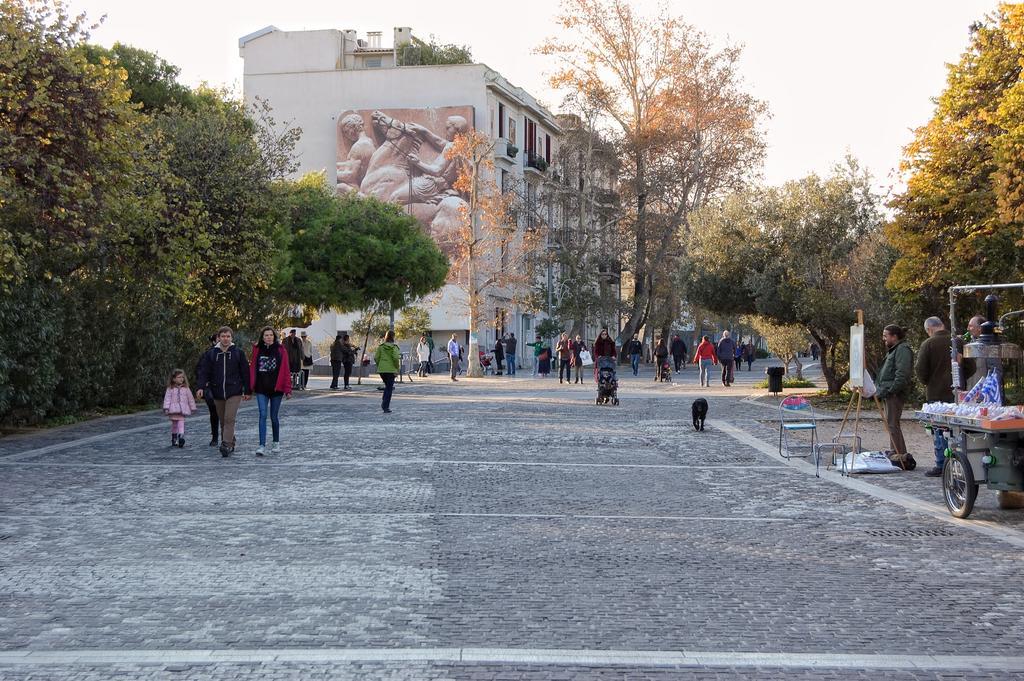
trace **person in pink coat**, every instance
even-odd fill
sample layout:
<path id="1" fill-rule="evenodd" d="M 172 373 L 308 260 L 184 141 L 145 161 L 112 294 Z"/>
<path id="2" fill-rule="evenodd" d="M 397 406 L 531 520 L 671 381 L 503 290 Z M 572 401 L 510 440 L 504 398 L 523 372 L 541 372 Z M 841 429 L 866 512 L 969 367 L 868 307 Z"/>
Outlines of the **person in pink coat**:
<path id="1" fill-rule="evenodd" d="M 191 392 L 185 372 L 181 369 L 174 369 L 169 377 L 163 403 L 163 410 L 171 421 L 172 435 L 172 446 L 185 447 L 185 418 L 196 411 L 196 404 Z"/>

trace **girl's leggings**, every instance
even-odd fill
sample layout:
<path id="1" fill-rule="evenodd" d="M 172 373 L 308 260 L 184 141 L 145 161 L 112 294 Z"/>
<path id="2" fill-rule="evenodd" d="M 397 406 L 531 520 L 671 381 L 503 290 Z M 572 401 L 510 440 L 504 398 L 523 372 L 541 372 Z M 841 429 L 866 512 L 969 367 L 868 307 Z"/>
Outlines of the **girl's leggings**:
<path id="1" fill-rule="evenodd" d="M 172 434 L 176 434 L 183 435 L 185 432 L 185 419 L 171 419 Z"/>

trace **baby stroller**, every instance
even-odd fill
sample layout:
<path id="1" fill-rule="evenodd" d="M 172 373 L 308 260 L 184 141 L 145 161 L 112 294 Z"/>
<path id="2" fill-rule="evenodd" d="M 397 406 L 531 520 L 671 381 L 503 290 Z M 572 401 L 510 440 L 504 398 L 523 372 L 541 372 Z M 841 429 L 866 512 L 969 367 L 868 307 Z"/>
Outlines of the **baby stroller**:
<path id="1" fill-rule="evenodd" d="M 672 381 L 672 368 L 668 357 L 666 356 L 664 359 L 660 360 L 660 367 L 658 377 L 659 382 Z"/>
<path id="2" fill-rule="evenodd" d="M 598 377 L 598 383 L 596 403 L 598 405 L 606 404 L 618 405 L 617 390 L 618 385 L 617 380 L 615 359 L 610 357 L 601 357 L 597 359 Z"/>

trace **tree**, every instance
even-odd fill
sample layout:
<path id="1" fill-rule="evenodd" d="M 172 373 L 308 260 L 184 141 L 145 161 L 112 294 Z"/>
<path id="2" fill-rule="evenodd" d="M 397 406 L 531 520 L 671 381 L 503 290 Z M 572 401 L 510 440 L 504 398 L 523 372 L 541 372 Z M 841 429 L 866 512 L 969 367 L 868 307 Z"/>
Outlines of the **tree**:
<path id="1" fill-rule="evenodd" d="M 478 339 L 480 329 L 491 320 L 488 314 L 488 297 L 499 293 L 513 298 L 526 295 L 536 278 L 537 257 L 542 241 L 540 226 L 532 205 L 527 203 L 524 211 L 514 192 L 503 192 L 496 186 L 493 162 L 494 141 L 474 129 L 457 136 L 447 154 L 459 162 L 459 173 L 454 188 L 469 198 L 456 226 L 437 238 L 443 247 L 449 253 L 456 284 L 467 291 L 470 339 L 468 350 L 467 376 L 481 377 Z M 522 217 L 523 229 L 518 228 L 517 217 Z"/>
<path id="2" fill-rule="evenodd" d="M 949 65 L 946 87 L 937 100 L 933 119 L 915 131 L 914 140 L 905 148 L 902 169 L 907 176 L 906 189 L 891 202 L 896 214 L 885 233 L 900 255 L 888 278 L 888 284 L 905 302 L 919 304 L 921 311 L 932 315 L 942 304 L 949 285 L 1020 280 L 1024 273 L 1021 231 L 1024 220 L 1024 88 L 1020 78 L 1024 56 L 1024 8 L 1019 4 L 1002 4 L 992 15 L 971 27 L 969 45 L 957 63 Z"/>
<path id="3" fill-rule="evenodd" d="M 622 230 L 629 234 L 630 246 L 624 252 L 623 268 L 631 272 L 632 289 L 627 318 L 619 340 L 629 337 L 645 324 L 651 313 L 657 284 L 676 270 L 683 253 L 680 226 L 684 233 L 691 213 L 717 194 L 740 187 L 760 164 L 765 148 L 758 122 L 766 115 L 766 106 L 743 91 L 736 66 L 741 50 L 733 46 L 715 51 L 705 35 L 663 9 L 654 17 L 639 16 L 627 0 L 563 0 L 557 22 L 568 37 L 551 38 L 537 51 L 557 58 L 559 67 L 550 81 L 554 87 L 567 89 L 600 113 L 600 123 L 615 133 L 621 161 L 620 191 L 623 204 Z"/>
<path id="4" fill-rule="evenodd" d="M 787 375 L 791 363 L 796 362 L 796 379 L 802 379 L 802 365 L 799 358 L 801 353 L 808 348 L 808 336 L 806 330 L 798 324 L 777 324 L 759 315 L 745 316 L 742 320 L 752 328 L 765 339 L 769 351 L 778 356 L 784 363 Z"/>
<path id="5" fill-rule="evenodd" d="M 848 376 L 846 351 L 849 331 L 857 308 L 863 309 L 868 323 L 878 328 L 892 321 L 893 307 L 883 283 L 893 258 L 882 236 L 879 199 L 872 190 L 870 178 L 851 158 L 825 179 L 812 175 L 776 188 L 736 195 L 694 214 L 688 245 L 690 261 L 684 271 L 688 293 L 695 302 L 722 315 L 756 314 L 782 325 L 800 325 L 821 349 L 822 372 L 830 393 L 838 393 Z M 739 237 L 744 239 L 744 249 L 733 247 Z"/>
<path id="6" fill-rule="evenodd" d="M 470 47 L 447 43 L 439 43 L 433 34 L 426 42 L 412 36 L 411 42 L 401 47 L 398 53 L 398 66 L 408 66 L 459 64 L 469 64 L 473 62 Z"/>
<path id="7" fill-rule="evenodd" d="M 430 312 L 421 306 L 410 305 L 401 310 L 401 315 L 395 326 L 396 338 L 403 339 L 409 339 L 429 333 L 431 324 Z"/>
<path id="8" fill-rule="evenodd" d="M 286 202 L 286 221 L 290 231 L 289 260 L 280 284 L 285 297 L 292 302 L 321 310 L 334 309 L 345 311 L 374 308 L 385 311 L 402 309 L 409 301 L 421 298 L 441 287 L 448 273 L 448 263 L 434 241 L 424 233 L 415 219 L 393 204 L 351 194 L 335 197 L 328 187 L 323 173 L 306 176 L 294 188 Z"/>
<path id="9" fill-rule="evenodd" d="M 117 42 L 110 48 L 90 44 L 83 46 L 84 54 L 89 62 L 97 65 L 106 63 L 124 70 L 125 74 L 124 82 L 131 94 L 131 101 L 141 105 L 144 112 L 151 113 L 164 110 L 174 105 L 191 109 L 195 104 L 196 95 L 186 86 L 178 82 L 180 68 L 160 58 L 157 54 Z"/>
<path id="10" fill-rule="evenodd" d="M 371 338 L 373 338 L 375 347 L 390 329 L 389 321 L 386 309 L 382 309 L 379 305 L 364 310 L 362 315 L 354 321 L 352 330 L 353 334 L 362 335 L 365 339 L 359 359 L 359 373 L 357 379 L 357 384 L 361 385 L 361 381 L 364 371 L 362 358 L 367 354 Z"/>

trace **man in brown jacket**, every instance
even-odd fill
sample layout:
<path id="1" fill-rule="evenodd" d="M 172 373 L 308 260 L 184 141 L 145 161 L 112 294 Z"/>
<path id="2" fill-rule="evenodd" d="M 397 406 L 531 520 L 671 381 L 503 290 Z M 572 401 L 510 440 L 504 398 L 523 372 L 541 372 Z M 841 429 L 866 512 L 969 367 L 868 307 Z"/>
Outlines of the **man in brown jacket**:
<path id="1" fill-rule="evenodd" d="M 925 387 L 926 402 L 953 402 L 951 370 L 951 338 L 942 321 L 937 317 L 929 317 L 924 323 L 924 329 L 929 337 L 921 344 L 917 357 L 915 371 L 918 379 Z M 941 429 L 933 428 L 935 455 L 935 466 L 925 473 L 930 477 L 940 477 L 943 471 L 947 441 L 944 433 Z"/>

